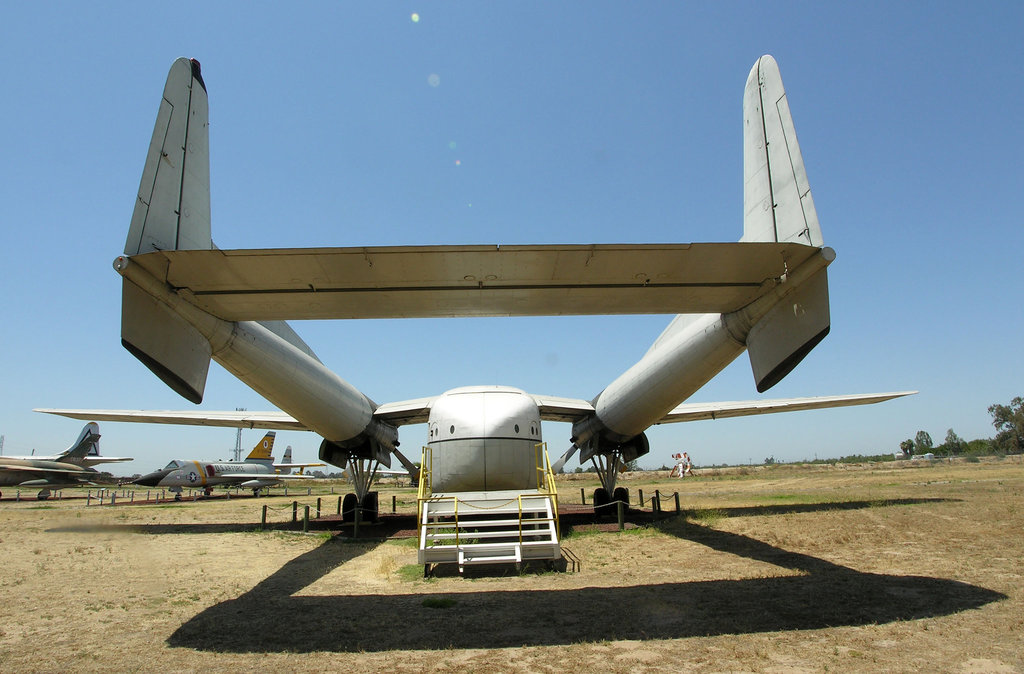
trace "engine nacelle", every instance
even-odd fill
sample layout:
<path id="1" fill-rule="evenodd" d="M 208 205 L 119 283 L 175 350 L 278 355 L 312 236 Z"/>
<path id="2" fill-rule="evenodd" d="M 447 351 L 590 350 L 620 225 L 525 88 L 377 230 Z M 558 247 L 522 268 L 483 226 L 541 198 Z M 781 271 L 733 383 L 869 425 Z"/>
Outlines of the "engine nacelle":
<path id="1" fill-rule="evenodd" d="M 618 452 L 622 463 L 628 463 L 650 452 L 649 441 L 645 433 L 641 433 L 625 441 L 618 441 L 612 440 L 601 434 L 594 435 L 580 447 L 580 462 L 584 463 L 598 454 L 608 455 Z"/>

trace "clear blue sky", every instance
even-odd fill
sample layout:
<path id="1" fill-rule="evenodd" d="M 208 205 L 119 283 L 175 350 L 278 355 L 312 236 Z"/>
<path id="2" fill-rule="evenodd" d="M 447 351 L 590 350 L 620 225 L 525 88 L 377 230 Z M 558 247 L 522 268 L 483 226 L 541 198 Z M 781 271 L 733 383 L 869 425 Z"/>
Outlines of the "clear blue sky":
<path id="1" fill-rule="evenodd" d="M 746 75 L 759 54 L 772 53 L 780 63 L 827 245 L 838 251 L 830 272 L 832 334 L 766 398 L 919 389 L 911 399 L 867 407 L 656 427 L 646 465 L 661 465 L 676 449 L 688 448 L 698 464 L 808 458 L 891 451 L 922 428 L 939 444 L 950 427 L 967 439 L 994 435 L 986 407 L 1023 394 L 1021 273 L 1024 123 L 1024 3 L 834 3 L 520 2 L 348 2 L 6 3 L 0 11 L 3 161 L 0 165 L 0 335 L 0 429 L 7 454 L 57 451 L 72 442 L 82 423 L 33 413 L 32 407 L 183 409 L 190 406 L 151 375 L 119 344 L 120 280 L 110 264 L 123 245 L 164 79 L 174 57 L 199 58 L 210 97 L 213 233 L 221 248 L 484 243 L 688 242 L 737 240 L 742 228 L 741 96 Z M 537 393 L 591 398 L 641 355 L 668 321 L 666 316 L 298 323 L 295 327 L 327 365 L 379 403 L 428 395 L 467 384 L 506 384 Z M 101 423 L 103 454 L 137 456 L 122 472 L 148 471 L 173 458 L 226 458 L 234 444 L 234 430 Z M 205 409 L 270 409 L 269 404 L 214 364 L 206 389 Z M 745 355 L 696 395 L 694 401 L 757 398 Z M 301 460 L 312 460 L 320 439 L 308 433 L 280 433 Z M 568 425 L 547 424 L 544 431 L 553 455 L 567 447 Z M 403 429 L 403 446 L 414 457 L 425 440 L 424 426 Z M 245 430 L 242 442 L 253 446 L 262 433 Z"/>

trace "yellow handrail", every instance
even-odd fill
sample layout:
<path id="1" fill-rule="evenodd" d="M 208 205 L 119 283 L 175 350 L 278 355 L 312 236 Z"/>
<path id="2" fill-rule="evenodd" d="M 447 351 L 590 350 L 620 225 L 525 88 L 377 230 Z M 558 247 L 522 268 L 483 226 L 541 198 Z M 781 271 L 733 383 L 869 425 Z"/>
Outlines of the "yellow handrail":
<path id="1" fill-rule="evenodd" d="M 433 497 L 431 488 L 432 470 L 432 452 L 430 446 L 423 446 L 422 453 L 418 494 L 417 533 L 422 542 L 423 526 L 455 526 L 455 546 L 460 545 L 460 531 L 458 513 L 459 500 L 456 496 L 440 497 Z M 551 466 L 546 443 L 536 443 L 535 448 L 535 465 L 537 473 L 537 495 L 550 497 L 554 517 L 534 519 L 531 523 L 555 521 L 557 537 L 561 539 L 557 486 Z M 423 504 L 427 501 L 453 501 L 454 522 L 423 524 Z M 519 514 L 519 543 L 523 542 L 523 494 L 516 497 Z"/>

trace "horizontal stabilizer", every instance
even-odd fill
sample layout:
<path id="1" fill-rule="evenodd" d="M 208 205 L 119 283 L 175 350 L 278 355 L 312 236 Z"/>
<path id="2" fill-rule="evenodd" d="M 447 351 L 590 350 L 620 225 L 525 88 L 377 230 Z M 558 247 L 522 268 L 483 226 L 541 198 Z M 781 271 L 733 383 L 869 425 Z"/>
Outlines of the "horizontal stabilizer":
<path id="1" fill-rule="evenodd" d="M 583 315 L 729 312 L 745 306 L 768 290 L 770 283 L 813 256 L 818 249 L 796 243 L 745 243 L 459 246 L 409 246 L 405 247 L 163 251 L 133 256 L 132 260 L 160 282 L 188 292 L 190 301 L 206 312 L 228 321 L 254 320 L 400 318 L 475 316 Z"/>

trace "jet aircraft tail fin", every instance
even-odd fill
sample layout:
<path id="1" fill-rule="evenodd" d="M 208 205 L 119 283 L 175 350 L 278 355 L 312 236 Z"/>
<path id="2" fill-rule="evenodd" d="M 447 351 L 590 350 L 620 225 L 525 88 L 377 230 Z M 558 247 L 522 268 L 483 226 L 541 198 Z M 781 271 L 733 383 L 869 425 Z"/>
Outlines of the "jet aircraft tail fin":
<path id="1" fill-rule="evenodd" d="M 806 172 L 778 65 L 771 56 L 764 55 L 754 64 L 748 77 L 743 100 L 744 134 L 744 233 L 741 241 L 790 242 L 819 247 L 823 246 L 823 239 Z M 747 347 L 758 391 L 766 391 L 787 375 L 829 333 L 830 323 L 827 277 L 824 268 L 790 293 L 753 326 L 747 338 Z"/>
<path id="2" fill-rule="evenodd" d="M 80 462 L 88 455 L 93 454 L 98 455 L 98 443 L 100 436 L 98 426 L 95 422 L 90 422 L 85 425 L 80 433 L 76 442 L 59 455 L 61 460 L 72 460 Z"/>
<path id="3" fill-rule="evenodd" d="M 283 464 L 292 464 L 292 448 L 289 444 L 284 452 L 283 459 Z M 293 470 L 291 468 L 287 468 L 283 470 L 286 474 L 290 474 Z"/>
<path id="4" fill-rule="evenodd" d="M 255 446 L 246 459 L 248 461 L 273 461 L 272 451 L 276 435 L 276 431 L 269 431 Z"/>
<path id="5" fill-rule="evenodd" d="M 168 74 L 143 172 L 125 247 L 125 255 L 132 255 L 161 250 L 213 249 L 211 234 L 208 123 L 208 100 L 198 61 L 181 58 L 174 62 Z M 196 329 L 128 280 L 124 280 L 122 300 L 122 344 L 172 389 L 195 404 L 202 401 L 211 353 L 209 344 Z"/>

